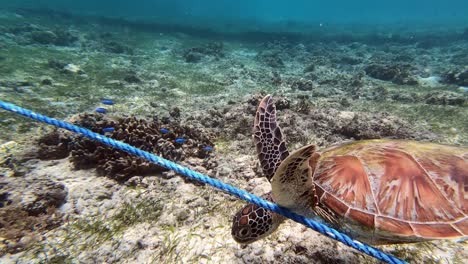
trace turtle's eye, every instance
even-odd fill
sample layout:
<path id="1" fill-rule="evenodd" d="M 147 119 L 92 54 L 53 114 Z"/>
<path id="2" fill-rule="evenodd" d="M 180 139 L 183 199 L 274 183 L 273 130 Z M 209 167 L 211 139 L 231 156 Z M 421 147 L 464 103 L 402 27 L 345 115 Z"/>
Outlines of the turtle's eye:
<path id="1" fill-rule="evenodd" d="M 238 235 L 241 237 L 245 237 L 249 235 L 250 231 L 249 233 L 249 228 L 245 227 L 241 228 L 238 232 Z"/>

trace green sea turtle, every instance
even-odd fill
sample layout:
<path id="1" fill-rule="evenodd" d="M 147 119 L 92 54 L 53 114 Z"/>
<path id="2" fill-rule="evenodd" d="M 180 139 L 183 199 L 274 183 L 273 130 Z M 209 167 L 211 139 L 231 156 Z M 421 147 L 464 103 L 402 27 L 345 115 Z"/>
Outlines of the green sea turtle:
<path id="1" fill-rule="evenodd" d="M 272 191 L 263 197 L 305 216 L 319 219 L 356 239 L 375 245 L 382 244 L 414 242 L 437 239 L 466 238 L 468 231 L 468 148 L 412 141 L 384 139 L 358 141 L 334 146 L 320 151 L 313 144 L 303 147 L 289 154 L 281 131 L 276 122 L 276 109 L 271 96 L 266 96 L 259 104 L 254 122 L 253 137 L 264 175 L 271 183 Z M 277 214 L 252 204 L 248 204 L 233 217 L 232 236 L 239 243 L 250 243 L 265 237 L 275 231 L 285 218 Z"/>

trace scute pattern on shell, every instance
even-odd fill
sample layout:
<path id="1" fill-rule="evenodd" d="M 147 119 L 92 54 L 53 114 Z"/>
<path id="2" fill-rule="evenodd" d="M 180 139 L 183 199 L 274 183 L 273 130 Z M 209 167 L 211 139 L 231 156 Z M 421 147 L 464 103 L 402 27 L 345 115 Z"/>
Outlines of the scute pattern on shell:
<path id="1" fill-rule="evenodd" d="M 324 150 L 314 173 L 314 181 L 320 201 L 342 217 L 358 223 L 362 226 L 375 229 L 375 239 L 390 239 L 400 236 L 412 240 L 419 240 L 468 236 L 467 198 L 465 187 L 468 180 L 468 172 L 467 149 L 442 145 L 409 141 L 387 140 L 371 140 L 357 142 Z"/>

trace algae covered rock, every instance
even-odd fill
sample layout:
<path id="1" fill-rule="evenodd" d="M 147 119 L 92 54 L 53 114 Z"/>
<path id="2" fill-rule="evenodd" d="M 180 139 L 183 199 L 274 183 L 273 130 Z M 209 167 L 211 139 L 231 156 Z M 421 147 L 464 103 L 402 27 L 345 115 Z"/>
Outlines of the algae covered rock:
<path id="1" fill-rule="evenodd" d="M 468 98 L 462 94 L 452 92 L 444 91 L 436 91 L 438 92 L 433 92 L 425 96 L 425 101 L 427 104 L 438 105 L 448 105 L 461 106 L 465 105 L 468 101 Z"/>
<path id="2" fill-rule="evenodd" d="M 295 79 L 292 81 L 291 88 L 294 90 L 308 91 L 312 91 L 314 87 L 313 83 L 311 80 L 303 78 L 298 78 L 300 79 Z"/>
<path id="3" fill-rule="evenodd" d="M 124 77 L 124 81 L 125 81 L 129 83 L 140 83 L 143 81 L 135 74 L 137 73 L 129 73 Z"/>
<path id="4" fill-rule="evenodd" d="M 69 32 L 64 30 L 57 30 L 53 31 L 47 30 L 35 30 L 37 31 L 32 31 L 30 34 L 30 38 L 33 43 L 43 44 L 48 45 L 48 44 L 60 46 L 69 46 L 73 44 L 74 42 L 78 41 L 78 37 L 77 37 Z"/>
<path id="5" fill-rule="evenodd" d="M 68 193 L 64 185 L 53 181 L 44 179 L 45 180 L 35 180 L 27 191 L 23 192 L 22 197 L 21 205 L 22 209 L 32 216 L 36 216 L 47 213 L 48 208 L 57 208 L 66 202 L 67 193 Z"/>
<path id="6" fill-rule="evenodd" d="M 107 52 L 119 54 L 132 54 L 134 53 L 132 48 L 126 45 L 116 41 L 112 40 L 108 41 L 104 41 L 102 45 L 103 49 Z"/>
<path id="7" fill-rule="evenodd" d="M 396 84 L 414 85 L 418 83 L 416 79 L 412 74 L 413 66 L 406 64 L 392 65 L 378 64 L 371 64 L 364 68 L 367 75 L 373 78 L 386 81 L 390 81 Z"/>
<path id="8" fill-rule="evenodd" d="M 273 68 L 279 68 L 284 67 L 284 63 L 280 55 L 280 52 L 274 51 L 266 50 L 259 53 L 256 58 L 259 61 Z"/>
<path id="9" fill-rule="evenodd" d="M 456 69 L 448 71 L 444 74 L 443 81 L 450 84 L 454 84 L 462 86 L 468 86 L 468 69 Z"/>
<path id="10" fill-rule="evenodd" d="M 194 47 L 187 49 L 183 51 L 183 56 L 186 62 L 191 63 L 196 63 L 201 61 L 204 57 L 209 56 L 210 56 L 216 59 L 219 59 L 225 56 L 224 51 L 224 47 L 223 43 L 219 42 L 213 42 L 199 47 Z"/>
<path id="11" fill-rule="evenodd" d="M 54 32 L 50 31 L 35 31 L 31 32 L 31 39 L 35 42 L 41 44 L 54 44 L 57 40 L 58 37 Z"/>
<path id="12" fill-rule="evenodd" d="M 57 208 L 64 204 L 69 193 L 63 184 L 47 179 L 40 179 L 34 176 L 28 177 L 4 177 L 0 178 L 0 185 L 1 189 L 0 196 L 0 256 L 6 253 L 16 253 L 33 246 L 38 239 L 38 235 L 45 231 L 53 229 L 62 224 L 62 214 L 58 212 Z"/>

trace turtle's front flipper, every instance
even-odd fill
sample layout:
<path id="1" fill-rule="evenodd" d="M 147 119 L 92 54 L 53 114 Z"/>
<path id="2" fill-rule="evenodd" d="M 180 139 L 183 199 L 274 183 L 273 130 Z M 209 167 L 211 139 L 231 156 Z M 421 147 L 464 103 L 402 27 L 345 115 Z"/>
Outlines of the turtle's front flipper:
<path id="1" fill-rule="evenodd" d="M 269 95 L 263 98 L 258 107 L 255 118 L 253 130 L 253 136 L 256 147 L 258 157 L 261 164 L 264 175 L 270 181 L 280 164 L 289 154 L 280 128 L 277 124 L 276 115 L 276 108 L 271 96 Z"/>
<path id="2" fill-rule="evenodd" d="M 260 102 L 256 113 L 253 130 L 253 136 L 257 151 L 257 154 L 265 177 L 270 181 L 281 163 L 289 154 L 280 129 L 276 122 L 276 108 L 270 95 L 268 95 Z M 232 230 L 232 235 L 235 240 L 240 243 L 247 244 L 255 241 L 267 236 L 276 230 L 285 218 L 280 215 L 254 204 L 248 204 L 236 213 L 233 219 Z M 270 192 L 262 196 L 263 198 L 273 202 Z"/>

